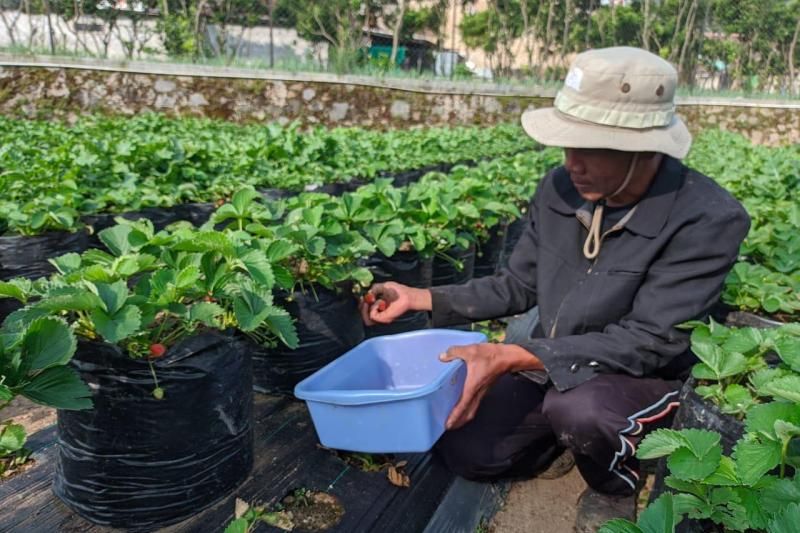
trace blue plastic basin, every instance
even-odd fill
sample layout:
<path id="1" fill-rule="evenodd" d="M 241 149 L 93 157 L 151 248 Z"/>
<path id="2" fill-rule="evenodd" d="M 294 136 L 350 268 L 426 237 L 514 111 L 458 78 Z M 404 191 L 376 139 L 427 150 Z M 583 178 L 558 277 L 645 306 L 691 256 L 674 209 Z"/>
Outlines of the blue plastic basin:
<path id="1" fill-rule="evenodd" d="M 429 450 L 444 431 L 445 421 L 460 396 L 466 375 L 466 366 L 460 359 L 449 363 L 440 362 L 437 356 L 452 346 L 487 342 L 483 333 L 441 329 L 430 329 L 367 339 L 295 386 L 295 396 L 306 401 L 320 441 L 326 447 L 351 451 L 374 453 L 398 453 L 423 452 Z"/>

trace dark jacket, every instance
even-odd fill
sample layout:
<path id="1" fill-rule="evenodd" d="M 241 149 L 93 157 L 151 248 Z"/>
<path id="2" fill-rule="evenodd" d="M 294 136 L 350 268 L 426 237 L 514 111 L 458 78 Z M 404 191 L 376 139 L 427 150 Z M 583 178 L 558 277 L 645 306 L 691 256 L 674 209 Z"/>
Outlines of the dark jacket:
<path id="1" fill-rule="evenodd" d="M 749 217 L 739 202 L 712 180 L 666 155 L 652 184 L 631 215 L 604 233 L 600 255 L 593 262 L 586 259 L 582 252 L 593 207 L 580 197 L 563 166 L 553 170 L 541 181 L 531 203 L 524 233 L 511 255 L 508 267 L 491 277 L 475 279 L 466 284 L 433 288 L 433 324 L 441 326 L 518 314 L 539 305 L 540 322 L 531 338 L 519 344 L 542 360 L 551 381 L 559 391 L 569 390 L 599 373 L 625 373 L 636 376 L 663 376 L 673 373 L 678 362 L 687 367 L 689 332 L 674 327 L 684 321 L 703 317 L 719 297 L 725 277 L 737 258 L 739 247 L 749 228 Z"/>

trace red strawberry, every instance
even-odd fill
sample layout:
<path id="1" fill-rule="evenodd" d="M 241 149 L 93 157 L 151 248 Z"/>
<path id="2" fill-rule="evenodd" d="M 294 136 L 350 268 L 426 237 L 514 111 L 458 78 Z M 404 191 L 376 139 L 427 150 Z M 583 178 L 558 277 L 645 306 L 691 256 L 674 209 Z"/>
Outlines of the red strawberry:
<path id="1" fill-rule="evenodd" d="M 162 357 L 166 351 L 166 347 L 160 343 L 155 343 L 150 346 L 150 359 L 158 358 Z"/>
<path id="2" fill-rule="evenodd" d="M 364 301 L 369 305 L 371 305 L 375 303 L 376 299 L 375 295 L 371 292 L 367 292 L 364 297 Z"/>
<path id="3" fill-rule="evenodd" d="M 377 310 L 380 312 L 386 311 L 387 305 L 386 301 L 382 300 L 378 300 L 377 303 Z"/>

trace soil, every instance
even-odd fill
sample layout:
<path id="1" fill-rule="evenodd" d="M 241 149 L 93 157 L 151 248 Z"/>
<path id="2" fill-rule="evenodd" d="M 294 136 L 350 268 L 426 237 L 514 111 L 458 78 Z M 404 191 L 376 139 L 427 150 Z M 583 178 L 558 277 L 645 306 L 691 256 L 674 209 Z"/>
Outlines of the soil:
<path id="1" fill-rule="evenodd" d="M 323 531 L 331 528 L 339 522 L 344 514 L 344 508 L 335 497 L 327 493 L 312 491 L 305 489 L 297 489 L 282 499 L 283 511 L 290 519 L 294 527 L 292 531 L 297 533 Z"/>
<path id="2" fill-rule="evenodd" d="M 0 420 L 4 421 L 11 420 L 25 427 L 26 433 L 29 436 L 40 430 L 55 424 L 56 420 L 56 410 L 51 408 L 38 405 L 21 396 L 16 398 L 6 407 L 0 413 Z"/>
<path id="3" fill-rule="evenodd" d="M 535 479 L 513 483 L 502 508 L 495 516 L 489 525 L 488 532 L 493 533 L 572 533 L 576 514 L 576 506 L 578 498 L 586 486 L 577 469 L 573 468 L 566 476 L 553 480 Z"/>

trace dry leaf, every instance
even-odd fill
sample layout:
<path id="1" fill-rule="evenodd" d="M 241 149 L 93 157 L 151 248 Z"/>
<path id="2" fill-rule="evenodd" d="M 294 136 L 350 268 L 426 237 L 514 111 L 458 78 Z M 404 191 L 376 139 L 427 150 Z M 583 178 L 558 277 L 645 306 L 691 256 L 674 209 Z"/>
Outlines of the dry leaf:
<path id="1" fill-rule="evenodd" d="M 405 488 L 410 487 L 410 479 L 408 475 L 403 472 L 398 470 L 395 466 L 390 466 L 387 473 L 390 483 L 396 486 Z"/>
<path id="2" fill-rule="evenodd" d="M 250 507 L 248 503 L 240 498 L 236 498 L 235 503 L 235 511 L 234 515 L 236 520 L 244 516 L 244 514 L 248 511 Z"/>

